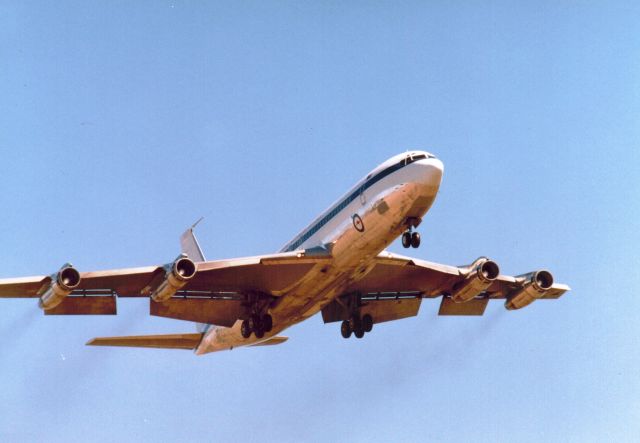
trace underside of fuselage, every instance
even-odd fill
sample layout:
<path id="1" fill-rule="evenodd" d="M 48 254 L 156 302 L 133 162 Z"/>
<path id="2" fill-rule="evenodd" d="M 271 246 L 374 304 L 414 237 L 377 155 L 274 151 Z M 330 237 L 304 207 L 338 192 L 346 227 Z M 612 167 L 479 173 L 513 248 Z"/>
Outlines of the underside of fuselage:
<path id="1" fill-rule="evenodd" d="M 435 200 L 441 181 L 443 169 L 442 163 L 428 153 L 414 152 L 394 157 L 381 165 L 353 188 L 350 192 L 324 213 L 285 247 L 309 250 L 314 248 L 330 256 L 330 260 L 313 266 L 304 276 L 271 300 L 263 309 L 263 315 L 269 315 L 271 324 L 268 332 L 262 331 L 260 339 L 253 333 L 249 337 L 243 329 L 243 320 L 237 320 L 232 327 L 209 327 L 195 351 L 198 355 L 267 341 L 285 329 L 316 314 L 326 305 L 343 294 L 348 286 L 367 275 L 372 268 L 373 259 L 399 236 L 417 226 Z"/>

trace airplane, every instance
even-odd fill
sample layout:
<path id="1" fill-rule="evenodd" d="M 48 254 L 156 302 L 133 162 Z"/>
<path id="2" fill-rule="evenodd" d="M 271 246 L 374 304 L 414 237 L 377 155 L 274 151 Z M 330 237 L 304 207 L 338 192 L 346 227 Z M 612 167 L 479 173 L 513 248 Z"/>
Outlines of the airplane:
<path id="1" fill-rule="evenodd" d="M 408 257 L 385 251 L 399 235 L 404 248 L 419 248 L 421 241 L 417 228 L 436 199 L 443 173 L 443 163 L 432 154 L 424 151 L 409 151 L 392 157 L 378 166 L 274 254 L 210 261 L 206 260 L 194 233 L 195 224 L 187 229 L 180 238 L 182 252 L 173 262 L 163 265 L 81 273 L 70 264 L 65 264 L 55 275 L 0 279 L 0 298 L 37 298 L 45 315 L 117 315 L 117 298 L 142 297 L 150 299 L 150 315 L 196 322 L 196 333 L 93 338 L 86 345 L 182 349 L 192 350 L 198 355 L 245 346 L 277 345 L 287 340 L 282 331 L 319 313 L 325 323 L 340 323 L 341 336 L 361 338 L 372 331 L 374 324 L 416 316 L 424 298 L 440 298 L 439 315 L 482 316 L 490 300 L 502 299 L 507 310 L 520 309 L 539 299 L 557 299 L 570 289 L 568 285 L 555 283 L 550 271 L 540 270 L 516 276 L 502 275 L 496 262 L 483 256 L 465 266 L 451 266 Z"/>

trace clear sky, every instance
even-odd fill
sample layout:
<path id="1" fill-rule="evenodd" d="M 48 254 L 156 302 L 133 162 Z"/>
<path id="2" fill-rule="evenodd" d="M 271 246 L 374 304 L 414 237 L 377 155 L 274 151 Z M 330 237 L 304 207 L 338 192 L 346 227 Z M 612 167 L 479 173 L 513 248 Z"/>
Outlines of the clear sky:
<path id="1" fill-rule="evenodd" d="M 337 324 L 323 325 L 319 315 L 285 332 L 291 340 L 278 347 L 237 350 L 198 357 L 187 351 L 87 348 L 84 343 L 93 336 L 193 332 L 191 323 L 149 317 L 144 301 L 120 300 L 118 317 L 44 317 L 33 300 L 2 300 L 0 316 L 0 441 L 490 441 L 640 441 L 639 260 L 640 172 L 640 8 L 638 2 L 357 2 L 7 1 L 0 6 L 0 277 L 54 273 L 67 260 L 83 271 L 167 263 L 179 253 L 178 234 L 203 215 L 197 233 L 209 259 L 274 252 L 379 162 L 408 149 L 426 149 L 443 159 L 445 172 L 439 197 L 421 227 L 423 247 L 410 252 L 419 258 L 463 265 L 484 254 L 496 259 L 504 273 L 515 274 L 545 267 L 574 290 L 557 302 L 540 301 L 519 312 L 507 312 L 495 301 L 482 319 L 437 317 L 438 301 L 425 301 L 417 318 L 377 326 L 362 340 L 343 340 Z M 396 241 L 390 250 L 406 253 Z"/>

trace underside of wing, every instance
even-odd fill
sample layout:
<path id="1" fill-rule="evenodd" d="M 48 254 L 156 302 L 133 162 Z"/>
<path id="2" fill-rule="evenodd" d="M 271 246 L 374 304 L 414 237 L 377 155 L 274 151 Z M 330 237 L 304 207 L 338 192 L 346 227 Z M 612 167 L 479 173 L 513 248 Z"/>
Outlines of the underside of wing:
<path id="1" fill-rule="evenodd" d="M 245 317 L 252 304 L 262 301 L 267 302 L 281 295 L 300 282 L 308 272 L 316 266 L 324 266 L 332 257 L 322 248 L 318 250 L 300 251 L 260 256 L 201 262 L 194 262 L 184 255 L 179 256 L 174 262 L 166 265 L 131 268 L 92 272 L 79 272 L 70 265 L 64 265 L 58 273 L 51 276 L 41 276 L 0 280 L 0 297 L 27 297 L 40 298 L 40 306 L 47 315 L 94 315 L 117 314 L 116 297 L 150 297 L 150 311 L 152 315 L 231 327 L 237 319 Z"/>
<path id="2" fill-rule="evenodd" d="M 482 315 L 489 301 L 493 299 L 504 299 L 506 308 L 510 310 L 523 308 L 538 299 L 556 299 L 570 289 L 567 285 L 554 283 L 552 275 L 547 271 L 535 271 L 515 277 L 500 275 L 498 265 L 483 256 L 469 265 L 459 267 L 434 263 L 384 252 L 377 257 L 374 265 L 365 276 L 351 284 L 340 299 L 328 305 L 323 311 L 325 322 L 343 320 L 359 315 L 372 314 L 375 323 L 406 317 L 407 308 L 412 302 L 407 300 L 442 297 L 439 315 Z M 415 309 L 412 315 L 416 315 L 420 303 L 414 302 Z"/>
<path id="3" fill-rule="evenodd" d="M 38 291 L 45 285 L 51 281 L 51 277 L 47 276 L 36 276 L 32 277 L 12 278 L 0 279 L 0 298 L 35 298 L 39 296 Z"/>

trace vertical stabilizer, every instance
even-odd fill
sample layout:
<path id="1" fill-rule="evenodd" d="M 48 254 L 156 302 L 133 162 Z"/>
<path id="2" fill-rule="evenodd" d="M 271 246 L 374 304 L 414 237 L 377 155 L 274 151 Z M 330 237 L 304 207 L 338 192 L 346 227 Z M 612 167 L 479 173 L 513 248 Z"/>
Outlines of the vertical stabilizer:
<path id="1" fill-rule="evenodd" d="M 181 250 L 184 253 L 195 262 L 202 262 L 206 261 L 205 257 L 195 236 L 194 231 L 195 226 L 204 218 L 202 217 L 183 233 L 180 238 Z"/>
<path id="2" fill-rule="evenodd" d="M 206 261 L 205 257 L 194 233 L 194 227 L 204 218 L 202 217 L 198 220 L 182 234 L 180 238 L 181 252 L 185 253 L 195 262 L 202 262 Z M 196 323 L 196 330 L 200 333 L 205 333 L 209 325 L 204 323 Z"/>

